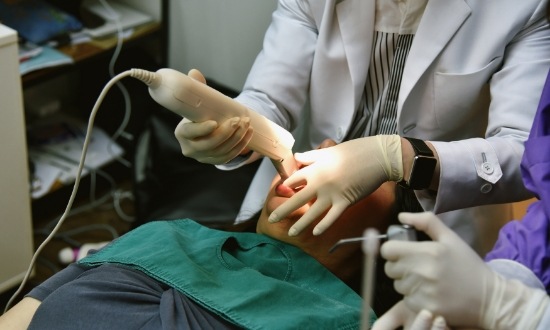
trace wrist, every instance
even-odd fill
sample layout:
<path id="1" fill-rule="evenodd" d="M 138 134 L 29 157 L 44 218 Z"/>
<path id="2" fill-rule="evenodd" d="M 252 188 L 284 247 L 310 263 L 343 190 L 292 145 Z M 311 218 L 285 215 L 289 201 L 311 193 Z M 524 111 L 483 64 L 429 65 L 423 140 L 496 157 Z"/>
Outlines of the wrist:
<path id="1" fill-rule="evenodd" d="M 387 181 L 399 182 L 403 180 L 403 165 L 402 160 L 403 158 L 401 150 L 402 150 L 401 141 L 402 139 L 397 135 L 376 135 L 375 138 L 378 141 L 379 149 L 381 152 L 380 159 L 380 163 L 384 165 L 384 173 L 385 171 Z"/>
<path id="2" fill-rule="evenodd" d="M 410 178 L 411 167 L 413 159 L 415 155 L 414 150 L 410 142 L 406 139 L 402 137 L 401 138 L 402 153 L 403 175 L 403 180 L 409 180 Z"/>
<path id="3" fill-rule="evenodd" d="M 495 273 L 494 278 L 488 279 L 491 283 L 485 295 L 486 301 L 484 302 L 487 306 L 480 316 L 480 326 L 485 329 L 535 329 L 549 305 L 550 300 L 545 291 L 531 288 L 516 280 L 507 279 Z"/>

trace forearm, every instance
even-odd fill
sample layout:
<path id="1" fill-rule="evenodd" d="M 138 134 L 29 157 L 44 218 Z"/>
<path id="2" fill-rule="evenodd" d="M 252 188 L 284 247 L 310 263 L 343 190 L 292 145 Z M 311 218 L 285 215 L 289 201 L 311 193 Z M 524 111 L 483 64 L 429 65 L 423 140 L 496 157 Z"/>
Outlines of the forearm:
<path id="1" fill-rule="evenodd" d="M 480 315 L 480 326 L 486 329 L 535 329 L 540 328 L 540 323 L 544 315 L 548 312 L 550 300 L 545 291 L 531 288 L 516 280 L 505 279 L 500 276 L 495 276 L 489 285 L 491 294 L 486 297 L 486 306 L 484 311 Z"/>
<path id="2" fill-rule="evenodd" d="M 425 190 L 416 192 L 422 205 L 431 205 L 430 210 L 439 213 L 475 206 L 512 202 L 530 198 L 531 194 L 524 186 L 519 168 L 523 151 L 523 139 L 510 137 L 511 138 L 494 138 L 490 139 L 474 138 L 451 142 L 429 141 L 427 143 L 437 157 L 437 165 L 430 189 L 438 193 L 435 193 Z M 412 157 L 406 149 L 411 146 L 404 145 L 405 151 L 403 162 L 404 166 L 410 166 Z M 408 172 L 404 167 L 405 176 Z"/>
<path id="3" fill-rule="evenodd" d="M 310 13 L 300 6 L 298 1 L 281 1 L 272 17 L 272 21 L 266 32 L 263 44 L 262 50 L 257 57 L 248 75 L 242 93 L 235 99 L 291 132 L 297 125 L 308 96 L 308 89 L 310 84 L 311 70 L 317 39 L 317 28 Z"/>
<path id="4" fill-rule="evenodd" d="M 4 314 L 0 316 L 0 329 L 27 329 L 36 311 L 41 303 L 39 300 L 29 297 L 25 297 L 17 304 L 10 309 Z"/>
<path id="5" fill-rule="evenodd" d="M 550 329 L 550 304 L 543 313 L 543 314 L 540 321 L 539 322 L 537 327 L 535 328 L 538 330 L 545 330 Z"/>
<path id="6" fill-rule="evenodd" d="M 526 214 L 520 221 L 512 221 L 507 223 L 500 229 L 498 238 L 492 249 L 485 257 L 485 261 L 494 269 L 507 277 L 514 276 L 530 286 L 543 289 L 550 288 L 550 275 L 547 271 L 547 262 L 550 251 L 548 244 L 550 225 L 546 216 L 544 201 L 536 201 L 530 205 Z"/>

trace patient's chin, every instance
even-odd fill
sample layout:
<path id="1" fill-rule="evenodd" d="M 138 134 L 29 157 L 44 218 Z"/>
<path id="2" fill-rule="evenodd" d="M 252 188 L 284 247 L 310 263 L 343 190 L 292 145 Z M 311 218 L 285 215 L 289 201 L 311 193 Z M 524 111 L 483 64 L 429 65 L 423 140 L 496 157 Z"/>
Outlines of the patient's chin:
<path id="1" fill-rule="evenodd" d="M 288 235 L 288 231 L 294 222 L 284 219 L 280 221 L 275 223 L 271 223 L 267 221 L 267 217 L 259 220 L 256 228 L 257 233 L 266 235 L 271 237 L 282 241 L 286 241 L 285 239 L 289 237 Z"/>

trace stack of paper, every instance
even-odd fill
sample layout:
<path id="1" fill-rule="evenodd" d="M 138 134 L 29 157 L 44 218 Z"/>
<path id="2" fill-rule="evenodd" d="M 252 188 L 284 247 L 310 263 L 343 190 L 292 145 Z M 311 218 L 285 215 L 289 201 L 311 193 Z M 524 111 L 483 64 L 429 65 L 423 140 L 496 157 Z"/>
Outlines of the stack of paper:
<path id="1" fill-rule="evenodd" d="M 59 51 L 54 48 L 47 46 L 41 46 L 41 51 L 35 56 L 29 58 L 24 61 L 20 62 L 19 70 L 21 75 L 40 69 L 62 65 L 72 64 L 75 61 L 71 57 Z"/>
<path id="2" fill-rule="evenodd" d="M 85 123 L 66 118 L 62 118 L 49 122 L 31 126 L 28 133 L 29 145 L 29 156 L 34 165 L 33 182 L 36 186 L 32 193 L 33 198 L 38 198 L 48 193 L 56 183 L 69 184 L 75 180 L 82 153 L 86 129 Z M 106 165 L 124 154 L 124 150 L 109 137 L 102 129 L 95 127 L 92 132 L 86 156 L 85 165 L 81 176 L 83 176 Z"/>

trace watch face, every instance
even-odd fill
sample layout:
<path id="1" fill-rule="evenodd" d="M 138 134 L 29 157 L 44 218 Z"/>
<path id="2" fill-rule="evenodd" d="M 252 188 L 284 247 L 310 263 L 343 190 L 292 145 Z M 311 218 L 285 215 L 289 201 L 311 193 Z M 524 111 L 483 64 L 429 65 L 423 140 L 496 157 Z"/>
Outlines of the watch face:
<path id="1" fill-rule="evenodd" d="M 428 188 L 431 182 L 437 161 L 434 157 L 428 157 L 417 155 L 414 160 L 412 169 L 411 170 L 411 176 L 408 183 L 411 188 L 416 189 L 424 189 Z"/>

